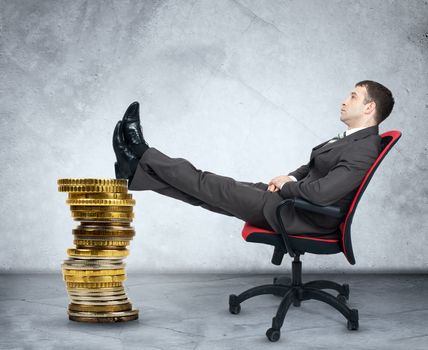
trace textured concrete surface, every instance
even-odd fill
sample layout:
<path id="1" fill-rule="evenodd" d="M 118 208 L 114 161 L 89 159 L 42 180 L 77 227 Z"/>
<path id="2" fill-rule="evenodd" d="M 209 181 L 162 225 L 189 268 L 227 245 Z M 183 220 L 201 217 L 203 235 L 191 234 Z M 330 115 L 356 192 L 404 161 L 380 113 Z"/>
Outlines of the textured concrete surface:
<path id="1" fill-rule="evenodd" d="M 286 174 L 307 162 L 311 148 L 346 129 L 339 119 L 339 105 L 358 80 L 375 79 L 390 88 L 396 99 L 395 111 L 380 127 L 381 132 L 393 129 L 402 131 L 403 137 L 384 161 L 367 190 L 354 217 L 353 236 L 357 265 L 351 267 L 343 257 L 308 257 L 307 268 L 316 271 L 428 271 L 427 151 L 426 140 L 428 102 L 428 6 L 427 1 L 258 1 L 254 0 L 136 1 L 0 1 L 0 92 L 1 235 L 3 245 L 0 263 L 1 271 L 57 271 L 72 242 L 71 229 L 75 226 L 65 202 L 66 194 L 57 193 L 56 180 L 65 177 L 114 178 L 111 138 L 114 126 L 130 102 L 140 100 L 144 131 L 149 143 L 171 156 L 187 158 L 199 168 L 245 181 L 268 181 L 277 175 Z M 240 237 L 242 222 L 148 192 L 138 192 L 135 225 L 137 233 L 128 262 L 130 271 L 269 271 L 270 248 L 246 244 Z"/>
<path id="2" fill-rule="evenodd" d="M 243 302 L 240 315 L 231 315 L 228 310 L 228 294 L 237 294 L 254 286 L 271 283 L 273 275 L 217 274 L 188 274 L 161 275 L 131 274 L 126 284 L 128 297 L 141 314 L 139 320 L 121 324 L 87 324 L 69 321 L 67 314 L 68 299 L 60 274 L 32 274 L 16 275 L 0 275 L 0 349 L 148 349 L 206 350 L 225 349 L 337 349 L 363 349 L 426 350 L 428 342 L 427 326 L 428 312 L 428 275 L 344 275 L 303 275 L 303 282 L 323 278 L 350 285 L 349 307 L 359 309 L 359 330 L 350 332 L 346 326 L 346 319 L 329 305 L 313 300 L 303 301 L 300 308 L 291 306 L 287 314 L 281 332 L 281 339 L 276 343 L 269 342 L 264 333 L 270 327 L 281 298 L 267 295 L 256 297 Z"/>

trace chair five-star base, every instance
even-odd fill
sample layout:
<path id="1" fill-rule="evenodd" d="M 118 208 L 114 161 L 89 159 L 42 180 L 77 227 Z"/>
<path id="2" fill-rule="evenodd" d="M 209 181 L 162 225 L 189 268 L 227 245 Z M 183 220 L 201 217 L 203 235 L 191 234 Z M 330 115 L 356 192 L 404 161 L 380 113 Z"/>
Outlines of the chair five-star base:
<path id="1" fill-rule="evenodd" d="M 280 331 L 289 308 L 292 304 L 296 307 L 300 306 L 302 301 L 314 299 L 321 301 L 330 305 L 340 312 L 347 320 L 347 328 L 350 330 L 358 330 L 358 310 L 349 308 L 345 303 L 349 298 L 349 284 L 343 284 L 341 285 L 335 282 L 326 280 L 316 280 L 302 283 L 302 264 L 300 260 L 300 255 L 296 254 L 292 263 L 292 278 L 286 277 L 275 277 L 272 284 L 268 284 L 255 287 L 245 291 L 238 295 L 232 294 L 229 297 L 229 311 L 233 314 L 239 314 L 241 309 L 241 303 L 248 299 L 259 295 L 270 294 L 282 297 L 282 300 L 275 315 L 272 320 L 272 327 L 266 331 L 266 335 L 269 340 L 273 342 L 280 340 Z M 339 293 L 335 296 L 326 292 L 322 289 L 330 289 Z"/>

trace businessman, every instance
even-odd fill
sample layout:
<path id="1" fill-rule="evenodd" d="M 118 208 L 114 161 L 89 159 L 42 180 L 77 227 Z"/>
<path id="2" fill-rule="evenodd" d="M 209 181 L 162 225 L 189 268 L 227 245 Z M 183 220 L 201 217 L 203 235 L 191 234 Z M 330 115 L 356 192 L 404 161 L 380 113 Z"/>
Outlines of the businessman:
<path id="1" fill-rule="evenodd" d="M 348 126 L 345 131 L 313 148 L 308 162 L 286 175 L 277 176 L 267 183 L 261 182 L 257 183 L 238 181 L 232 178 L 201 170 L 184 158 L 171 158 L 154 147 L 150 147 L 144 138 L 140 120 L 138 102 L 132 103 L 116 126 L 113 133 L 113 147 L 117 160 L 115 164 L 116 178 L 128 178 L 128 189 L 133 190 L 150 190 L 223 215 L 233 216 L 261 228 L 279 231 L 279 226 L 275 214 L 275 208 L 284 198 L 299 197 L 321 206 L 335 205 L 346 211 L 366 173 L 379 155 L 381 147 L 378 125 L 390 115 L 394 105 L 394 99 L 389 89 L 377 82 L 365 80 L 358 83 L 342 103 L 340 111 L 340 120 Z M 337 238 L 337 229 L 341 219 L 305 211 L 289 206 L 282 211 L 282 217 L 286 231 L 291 234 L 311 235 L 327 238 Z"/>

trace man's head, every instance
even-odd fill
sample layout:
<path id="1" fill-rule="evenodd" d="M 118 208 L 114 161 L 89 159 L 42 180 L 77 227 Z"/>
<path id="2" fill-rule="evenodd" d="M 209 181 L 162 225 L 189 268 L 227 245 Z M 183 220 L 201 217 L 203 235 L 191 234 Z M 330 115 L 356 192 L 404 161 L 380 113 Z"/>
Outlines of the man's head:
<path id="1" fill-rule="evenodd" d="M 341 109 L 341 115 L 340 119 L 350 128 L 361 127 L 366 127 L 379 124 L 388 117 L 392 110 L 394 105 L 394 99 L 390 90 L 381 84 L 370 80 L 365 80 L 355 84 L 355 88 L 351 92 L 349 96 L 342 102 Z"/>

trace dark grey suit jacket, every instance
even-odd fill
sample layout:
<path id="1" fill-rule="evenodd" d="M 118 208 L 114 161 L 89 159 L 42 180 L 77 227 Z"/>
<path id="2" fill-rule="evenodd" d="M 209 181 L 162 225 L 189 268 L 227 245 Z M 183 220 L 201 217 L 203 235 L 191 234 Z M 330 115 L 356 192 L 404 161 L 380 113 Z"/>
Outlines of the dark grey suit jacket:
<path id="1" fill-rule="evenodd" d="M 312 149 L 309 162 L 288 174 L 294 176 L 298 181 L 291 181 L 284 184 L 280 192 L 282 198 L 300 197 L 313 203 L 324 206 L 329 205 L 338 206 L 347 211 L 365 175 L 381 152 L 381 139 L 377 125 L 362 129 L 332 143 L 324 142 Z M 323 215 L 296 209 L 294 220 L 300 221 L 301 227 L 305 227 L 307 231 L 312 226 L 315 233 L 317 227 L 327 230 L 337 228 L 342 219 L 327 217 Z"/>

